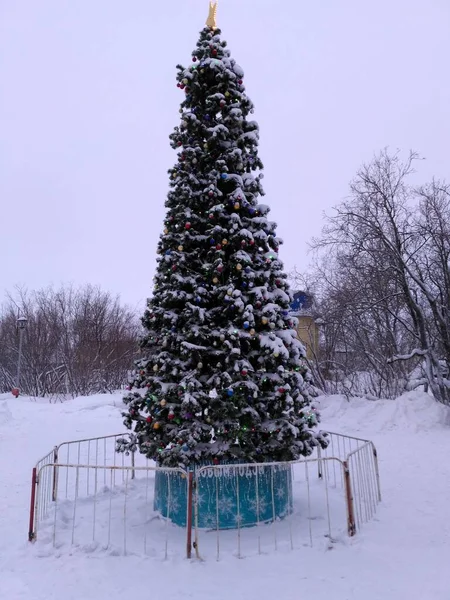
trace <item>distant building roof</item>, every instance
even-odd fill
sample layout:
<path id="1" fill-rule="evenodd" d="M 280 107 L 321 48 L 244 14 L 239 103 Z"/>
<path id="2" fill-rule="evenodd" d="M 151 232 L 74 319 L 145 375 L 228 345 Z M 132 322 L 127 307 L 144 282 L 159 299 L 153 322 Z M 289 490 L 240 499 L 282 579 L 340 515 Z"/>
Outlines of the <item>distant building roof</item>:
<path id="1" fill-rule="evenodd" d="M 293 315 L 299 314 L 297 315 L 305 314 L 310 312 L 314 304 L 314 298 L 312 294 L 302 291 L 296 291 L 293 295 L 293 301 L 290 307 L 290 313 Z"/>

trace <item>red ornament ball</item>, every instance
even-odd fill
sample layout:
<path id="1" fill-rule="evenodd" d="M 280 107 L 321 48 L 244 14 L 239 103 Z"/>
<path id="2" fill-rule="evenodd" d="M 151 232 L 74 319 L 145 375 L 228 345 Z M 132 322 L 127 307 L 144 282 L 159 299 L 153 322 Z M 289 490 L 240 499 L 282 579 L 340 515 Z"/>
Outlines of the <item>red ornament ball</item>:
<path id="1" fill-rule="evenodd" d="M 217 459 L 216 456 L 213 460 L 213 464 L 216 465 L 220 464 L 219 463 L 218 457 Z"/>
<path id="2" fill-rule="evenodd" d="M 217 270 L 220 274 L 223 270 L 223 265 L 218 265 Z"/>
<path id="3" fill-rule="evenodd" d="M 215 56 L 217 55 L 217 50 L 215 49 L 212 50 L 212 55 Z"/>
<path id="4" fill-rule="evenodd" d="M 151 418 L 153 417 L 149 416 L 146 418 L 146 422 L 149 423 L 151 423 L 153 419 Z"/>
<path id="5" fill-rule="evenodd" d="M 177 267 L 175 264 L 173 265 L 172 265 L 171 269 L 173 270 L 171 271 L 176 271 Z"/>
<path id="6" fill-rule="evenodd" d="M 217 244 L 216 246 L 216 250 L 218 250 L 218 251 L 222 249 L 222 245 L 221 244 Z"/>
<path id="7" fill-rule="evenodd" d="M 285 393 L 285 388 L 280 387 L 278 390 L 279 393 L 281 394 Z"/>
<path id="8" fill-rule="evenodd" d="M 253 239 L 249 241 L 249 243 L 252 247 L 255 243 L 255 242 Z"/>
<path id="9" fill-rule="evenodd" d="M 168 416 L 168 419 L 171 420 L 175 418 L 175 415 L 172 413 L 171 412 Z"/>
<path id="10" fill-rule="evenodd" d="M 242 369 L 241 371 L 241 375 L 244 376 L 246 376 L 248 374 L 248 370 L 246 369 Z"/>
<path id="11" fill-rule="evenodd" d="M 196 62 L 197 61 L 197 57 L 195 56 L 193 56 L 192 59 L 193 62 Z"/>
<path id="12" fill-rule="evenodd" d="M 241 79 L 242 80 L 238 80 L 238 82 L 241 86 L 243 84 L 243 80 Z"/>
<path id="13" fill-rule="evenodd" d="M 185 229 L 188 230 L 191 228 L 191 223 L 189 222 L 188 221 L 185 225 Z"/>

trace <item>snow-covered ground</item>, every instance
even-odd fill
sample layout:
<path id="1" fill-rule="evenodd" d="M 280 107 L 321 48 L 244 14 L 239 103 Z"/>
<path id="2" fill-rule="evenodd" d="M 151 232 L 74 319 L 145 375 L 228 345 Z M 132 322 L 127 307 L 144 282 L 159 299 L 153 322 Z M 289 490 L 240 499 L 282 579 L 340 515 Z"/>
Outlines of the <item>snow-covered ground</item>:
<path id="1" fill-rule="evenodd" d="M 302 597 L 339 600 L 450 600 L 450 572 L 448 568 L 450 547 L 450 412 L 420 392 L 407 394 L 396 401 L 345 400 L 341 397 L 321 398 L 322 428 L 373 440 L 378 449 L 383 499 L 376 517 L 354 538 L 341 537 L 334 543 L 317 543 L 311 548 L 306 543 L 286 552 L 284 547 L 240 560 L 231 553 L 223 552 L 218 563 L 213 555 L 200 562 L 184 560 L 181 553 L 169 553 L 169 560 L 138 554 L 114 556 L 94 547 L 88 552 L 73 551 L 64 545 L 57 550 L 49 550 L 44 537 L 33 546 L 27 543 L 30 478 L 31 469 L 39 458 L 61 441 L 121 432 L 121 395 L 101 395 L 54 404 L 24 398 L 14 399 L 9 395 L 0 396 L 0 598 L 10 600 L 115 600 L 127 596 L 173 600 L 194 599 L 241 600 L 297 600 Z"/>

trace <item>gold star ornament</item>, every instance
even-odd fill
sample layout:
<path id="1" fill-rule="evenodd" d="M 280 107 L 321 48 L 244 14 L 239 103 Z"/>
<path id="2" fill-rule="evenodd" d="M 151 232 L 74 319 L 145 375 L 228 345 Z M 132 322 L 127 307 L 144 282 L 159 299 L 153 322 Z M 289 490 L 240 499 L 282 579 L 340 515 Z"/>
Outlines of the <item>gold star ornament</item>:
<path id="1" fill-rule="evenodd" d="M 218 2 L 217 0 L 214 2 L 210 1 L 209 4 L 209 14 L 207 19 L 206 24 L 209 28 L 213 30 L 217 29 L 217 14 Z"/>

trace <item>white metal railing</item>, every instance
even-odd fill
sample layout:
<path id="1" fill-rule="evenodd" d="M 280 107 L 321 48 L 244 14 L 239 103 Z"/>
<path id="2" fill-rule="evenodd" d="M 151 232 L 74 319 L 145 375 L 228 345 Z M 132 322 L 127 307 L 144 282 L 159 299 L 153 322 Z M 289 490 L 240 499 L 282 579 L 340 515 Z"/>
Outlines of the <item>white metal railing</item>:
<path id="1" fill-rule="evenodd" d="M 218 559 L 222 548 L 229 548 L 240 557 L 252 552 L 263 553 L 267 548 L 283 545 L 292 548 L 326 538 L 328 543 L 340 537 L 345 529 L 350 537 L 374 516 L 381 497 L 376 449 L 371 441 L 331 432 L 326 450 L 318 449 L 311 457 L 290 463 L 273 463 L 274 469 L 286 466 L 292 468 L 293 477 L 291 483 L 294 500 L 294 513 L 281 521 L 276 518 L 262 524 L 257 519 L 253 528 L 237 527 L 234 532 L 220 530 L 217 522 L 212 524 L 208 534 L 199 526 L 198 513 L 203 477 L 220 474 L 225 469 L 252 469 L 257 473 L 259 465 L 217 465 L 198 468 L 195 474 L 181 469 L 161 469 L 139 453 L 121 454 L 116 453 L 116 442 L 124 433 L 61 443 L 39 461 L 33 470 L 30 512 L 29 541 L 35 541 L 39 530 L 40 539 L 54 545 L 89 544 L 122 553 L 139 552 L 167 555 L 169 534 L 177 547 L 186 547 L 189 558 L 193 547 L 197 556 L 215 554 Z M 161 516 L 153 510 L 154 475 L 159 470 L 167 472 L 170 490 L 170 472 L 186 477 L 188 525 L 185 530 L 170 524 L 170 513 Z M 261 500 L 256 483 L 254 501 L 257 505 Z M 191 545 L 191 527 L 195 537 Z M 154 540 L 156 547 L 148 542 Z"/>
<path id="2" fill-rule="evenodd" d="M 60 463 L 68 464 L 103 465 L 103 482 L 106 487 L 106 467 L 112 467 L 114 471 L 112 484 L 113 488 L 120 483 L 125 483 L 125 468 L 139 466 L 149 466 L 153 464 L 140 454 L 130 453 L 129 455 L 116 453 L 116 442 L 124 434 L 112 434 L 112 435 L 62 442 L 37 462 L 32 474 L 33 483 L 31 493 L 30 521 L 29 530 L 29 540 L 33 541 L 38 522 L 44 520 L 52 506 L 52 502 L 56 501 L 58 494 L 62 494 L 67 499 L 73 491 L 75 484 L 75 477 L 73 471 L 67 470 L 62 471 L 59 467 Z M 89 496 L 89 492 L 94 482 L 94 472 L 88 469 L 84 472 L 76 485 Z M 52 464 L 52 469 L 46 469 L 41 472 L 42 467 Z M 135 478 L 135 471 L 131 470 L 131 478 Z M 40 491 L 39 498 L 36 498 L 36 489 Z M 115 469 L 122 466 L 121 470 Z M 45 489 L 45 494 L 41 491 Z"/>
<path id="3" fill-rule="evenodd" d="M 372 442 L 368 441 L 366 443 L 349 453 L 346 463 L 350 474 L 351 491 L 354 505 L 354 519 L 355 531 L 359 530 L 363 524 L 369 522 L 375 515 L 379 502 L 381 502 L 381 493 L 379 472 L 377 454 L 375 447 Z"/>
<path id="4" fill-rule="evenodd" d="M 170 475 L 180 473 L 186 477 L 186 490 L 189 483 L 184 469 L 168 469 L 151 466 L 142 467 L 136 466 L 111 466 L 79 464 L 58 464 L 57 468 L 63 480 L 72 480 L 73 484 L 58 490 L 45 519 L 40 518 L 40 509 L 34 525 L 33 538 L 57 548 L 75 546 L 91 551 L 99 547 L 111 553 L 123 555 L 141 553 L 148 555 L 159 555 L 167 559 L 169 551 L 169 541 L 172 533 L 176 541 L 175 547 L 180 547 L 181 539 L 186 545 L 186 531 L 172 526 L 170 521 L 173 502 L 170 485 Z M 157 471 L 168 474 L 168 493 L 167 512 L 160 519 L 153 509 L 153 494 L 154 476 Z M 39 470 L 37 476 L 38 483 L 49 483 L 55 464 L 45 464 Z M 36 506 L 40 505 L 50 494 L 46 486 L 37 485 Z M 92 484 L 87 492 L 86 484 L 91 478 L 88 473 L 92 474 Z M 117 485 L 117 473 L 121 482 Z"/>
<path id="5" fill-rule="evenodd" d="M 283 547 L 292 550 L 307 543 L 312 547 L 316 541 L 325 539 L 329 545 L 338 539 L 346 529 L 346 517 L 348 513 L 345 488 L 335 486 L 327 475 L 333 471 L 342 473 L 342 481 L 345 481 L 344 463 L 336 457 L 324 457 L 320 458 L 325 475 L 320 480 L 312 475 L 317 469 L 319 458 L 306 458 L 291 462 L 275 463 L 203 466 L 196 472 L 194 502 L 194 545 L 202 555 L 214 554 L 218 561 L 223 547 L 240 558 L 255 553 L 260 554 Z M 220 514 L 223 510 L 218 487 L 225 476 L 235 478 L 236 498 L 236 527 L 231 530 L 225 530 L 220 528 Z M 292 470 L 288 480 L 288 495 L 292 497 L 292 506 L 288 514 L 282 519 L 277 517 L 275 505 L 278 490 L 274 486 L 274 472 L 283 468 Z M 210 529 L 199 527 L 198 510 L 203 492 L 202 483 L 205 478 L 214 480 L 213 509 L 211 513 L 214 517 Z M 254 522 L 241 527 L 240 506 L 242 500 L 253 505 Z M 270 490 L 269 497 L 260 491 L 258 483 L 260 469 L 270 469 Z M 244 471 L 247 478 L 254 480 L 254 484 L 249 486 L 253 491 L 253 496 L 242 498 L 240 494 L 240 478 Z M 269 514 L 270 518 L 260 519 L 261 513 Z M 268 502 L 269 506 L 261 509 L 262 505 Z"/>

